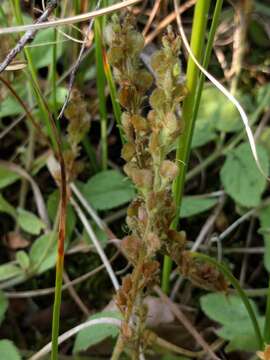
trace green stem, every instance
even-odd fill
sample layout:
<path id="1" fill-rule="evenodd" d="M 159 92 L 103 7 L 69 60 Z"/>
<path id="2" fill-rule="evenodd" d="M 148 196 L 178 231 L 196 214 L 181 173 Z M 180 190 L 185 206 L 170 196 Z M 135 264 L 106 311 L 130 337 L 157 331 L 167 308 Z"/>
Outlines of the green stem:
<path id="1" fill-rule="evenodd" d="M 266 310 L 265 315 L 264 333 L 264 340 L 266 344 L 270 344 L 270 277 L 269 279 L 269 284 L 267 296 Z"/>
<path id="2" fill-rule="evenodd" d="M 115 119 L 118 127 L 121 140 L 122 144 L 126 143 L 125 142 L 125 139 L 121 124 L 121 114 L 122 114 L 120 105 L 117 99 L 117 92 L 114 80 L 112 74 L 110 66 L 107 59 L 107 56 L 105 48 L 103 50 L 103 65 L 105 74 L 109 88 L 112 105 Z"/>
<path id="3" fill-rule="evenodd" d="M 180 135 L 176 155 L 176 160 L 179 166 L 179 175 L 176 180 L 173 187 L 174 197 L 177 207 L 175 220 L 171 227 L 176 228 L 177 226 L 185 180 L 186 169 L 189 157 L 194 124 L 193 113 L 195 101 L 196 91 L 198 83 L 199 70 L 193 60 L 189 57 L 187 68 L 187 76 L 186 85 L 188 89 L 188 94 L 183 104 L 183 109 L 184 131 L 182 135 Z M 192 30 L 191 41 L 191 48 L 193 53 L 198 60 L 201 61 L 202 49 L 203 49 L 206 29 L 208 12 L 210 5 L 210 0 L 198 0 L 195 7 Z M 169 278 L 173 261 L 167 257 L 165 257 L 163 268 L 162 283 L 162 290 L 167 294 L 169 290 Z"/>
<path id="4" fill-rule="evenodd" d="M 202 64 L 205 69 L 207 69 L 208 68 L 211 56 L 214 40 L 218 24 L 222 8 L 223 2 L 223 0 L 217 0 L 216 3 L 213 15 L 211 26 L 209 32 L 208 40 L 207 42 L 204 59 Z M 199 79 L 198 88 L 196 94 L 194 105 L 193 115 L 192 122 L 195 123 L 197 116 L 199 108 L 202 92 L 203 87 L 205 79 L 205 76 L 202 72 Z"/>
<path id="5" fill-rule="evenodd" d="M 234 276 L 226 265 L 219 262 L 213 258 L 207 255 L 199 253 L 192 253 L 192 256 L 208 263 L 216 267 L 228 280 L 231 283 L 238 293 L 249 315 L 250 319 L 252 322 L 255 334 L 257 338 L 260 349 L 263 349 L 264 343 L 260 328 L 255 314 L 253 309 L 247 296 L 245 292 L 242 288 L 238 281 Z M 269 310 L 270 312 L 270 307 Z"/>
<path id="6" fill-rule="evenodd" d="M 97 18 L 94 23 L 95 43 L 95 55 L 96 59 L 97 79 L 97 87 L 99 103 L 99 108 L 101 128 L 101 161 L 102 169 L 105 170 L 107 169 L 108 161 L 108 156 L 107 133 L 107 120 L 106 97 L 105 90 L 106 82 L 106 78 L 104 73 L 103 62 L 103 58 L 102 31 L 102 18 Z"/>
<path id="7" fill-rule="evenodd" d="M 52 91 L 53 115 L 54 113 L 55 119 L 57 116 L 57 87 L 56 83 L 57 79 L 57 71 L 56 67 L 57 59 L 57 40 L 58 38 L 56 29 L 54 29 L 54 33 L 53 40 L 54 41 L 52 55 L 51 77 Z M 60 123 L 58 118 L 57 120 L 57 126 L 59 132 L 60 130 Z"/>
<path id="8" fill-rule="evenodd" d="M 58 253 L 56 269 L 55 291 L 54 301 L 53 312 L 52 335 L 52 345 L 51 360 L 57 360 L 58 358 L 58 337 L 59 333 L 60 311 L 61 307 L 62 289 L 62 282 L 63 272 L 64 260 L 64 256 Z"/>
<path id="9" fill-rule="evenodd" d="M 27 60 L 30 80 L 33 90 L 34 95 L 35 93 L 36 100 L 45 123 L 46 128 L 52 143 L 53 149 L 56 150 L 57 148 L 57 143 L 53 133 L 53 130 L 49 119 L 49 115 L 46 108 L 39 85 L 36 71 L 30 50 L 28 48 L 24 48 L 24 53 Z M 12 4 L 13 6 L 17 24 L 23 24 L 23 18 L 22 14 L 19 0 L 13 0 Z"/>

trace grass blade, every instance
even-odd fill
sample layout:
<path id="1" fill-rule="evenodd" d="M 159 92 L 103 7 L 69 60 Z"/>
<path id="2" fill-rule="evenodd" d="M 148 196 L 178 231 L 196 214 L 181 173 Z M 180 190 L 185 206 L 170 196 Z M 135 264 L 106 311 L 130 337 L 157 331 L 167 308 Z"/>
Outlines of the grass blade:
<path id="1" fill-rule="evenodd" d="M 181 200 L 183 193 L 186 170 L 189 157 L 194 124 L 193 119 L 193 112 L 197 87 L 198 83 L 199 70 L 193 60 L 189 57 L 187 69 L 187 77 L 186 84 L 189 92 L 183 104 L 183 116 L 185 127 L 183 134 L 179 138 L 178 146 L 176 156 L 176 160 L 179 164 L 180 172 L 174 184 L 173 191 L 177 209 L 174 223 L 171 226 L 176 229 L 178 221 L 181 204 Z M 201 60 L 202 51 L 204 43 L 207 21 L 207 16 L 210 5 L 210 0 L 198 0 L 195 7 L 192 30 L 191 41 L 191 46 L 193 53 L 195 53 L 197 58 Z M 166 256 L 164 260 L 162 279 L 162 289 L 166 294 L 169 290 L 169 278 L 172 266 L 172 260 Z M 175 4 L 177 9 L 179 7 Z"/>

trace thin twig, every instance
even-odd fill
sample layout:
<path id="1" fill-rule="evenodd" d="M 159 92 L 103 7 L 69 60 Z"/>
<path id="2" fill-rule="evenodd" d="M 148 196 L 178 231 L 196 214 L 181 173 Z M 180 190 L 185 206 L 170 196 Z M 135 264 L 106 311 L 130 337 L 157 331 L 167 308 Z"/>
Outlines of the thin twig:
<path id="1" fill-rule="evenodd" d="M 166 296 L 158 286 L 155 286 L 154 290 L 160 297 L 162 301 L 168 305 L 175 316 L 183 325 L 189 332 L 194 338 L 202 347 L 209 355 L 212 359 L 216 360 L 220 360 L 220 358 L 216 356 L 211 348 L 192 324 L 179 308 Z"/>
<path id="2" fill-rule="evenodd" d="M 153 21 L 160 7 L 161 0 L 156 0 L 149 17 L 147 22 L 143 31 L 143 36 L 146 36 L 147 33 L 150 28 Z"/>
<path id="3" fill-rule="evenodd" d="M 22 32 L 30 30 L 37 30 L 54 27 L 54 28 L 59 26 L 68 25 L 75 23 L 86 21 L 93 18 L 114 12 L 140 2 L 143 0 L 127 0 L 104 8 L 94 11 L 66 18 L 50 21 L 43 23 L 37 24 L 23 25 L 5 28 L 0 28 L 0 35 L 14 33 Z"/>
<path id="4" fill-rule="evenodd" d="M 156 29 L 151 32 L 145 39 L 145 43 L 146 45 L 153 41 L 154 38 L 165 28 L 172 22 L 176 19 L 176 14 L 174 10 L 171 14 L 170 14 L 157 25 Z M 191 0 L 182 5 L 178 8 L 179 14 L 181 14 L 196 3 L 196 0 Z"/>
<path id="5" fill-rule="evenodd" d="M 68 282 L 69 284 L 68 290 L 71 297 L 78 306 L 85 316 L 87 317 L 90 315 L 90 311 L 80 298 L 73 286 L 74 285 L 70 285 L 70 280 L 68 275 L 66 271 L 63 272 L 63 277 L 64 281 L 67 285 Z"/>
<path id="6" fill-rule="evenodd" d="M 94 21 L 94 18 L 91 18 L 86 32 L 85 37 L 75 64 L 73 66 L 70 76 L 69 84 L 67 94 L 63 105 L 58 117 L 58 119 L 61 119 L 63 115 L 70 98 L 71 92 L 75 78 L 76 73 L 81 63 L 83 54 L 84 53 L 87 42 L 88 37 L 92 29 Z M 96 6 L 96 11 L 100 6 L 101 0 L 99 0 Z"/>
<path id="7" fill-rule="evenodd" d="M 110 276 L 112 282 L 115 289 L 117 291 L 120 287 L 119 283 L 115 275 L 110 263 L 101 246 L 90 224 L 85 215 L 77 203 L 74 199 L 75 198 L 71 198 L 70 200 L 77 214 L 84 226 L 86 231 L 95 246 L 98 253 L 105 266 L 109 276 Z"/>
<path id="8" fill-rule="evenodd" d="M 8 298 L 30 298 L 34 297 L 47 296 L 55 293 L 55 287 L 51 287 L 51 288 L 40 289 L 36 290 L 23 291 L 9 292 L 5 292 L 5 296 Z M 89 272 L 78 277 L 71 281 L 64 284 L 62 288 L 62 291 L 67 290 L 70 286 L 74 286 L 86 280 L 95 275 L 100 271 L 105 268 L 105 264 L 101 264 L 101 265 L 97 267 Z M 117 251 L 111 258 L 109 261 L 111 262 L 115 260 L 118 256 L 119 255 L 119 251 Z"/>
<path id="9" fill-rule="evenodd" d="M 37 32 L 37 29 L 30 29 L 25 33 L 17 43 L 15 47 L 8 53 L 4 60 L 0 65 L 0 73 L 3 72 L 16 56 L 16 55 L 22 51 L 27 42 L 31 40 L 32 41 L 35 36 Z M 42 23 L 47 20 L 49 16 L 57 6 L 57 1 L 55 0 L 51 0 L 45 10 L 35 23 L 37 25 Z"/>
<path id="10" fill-rule="evenodd" d="M 42 194 L 37 184 L 31 176 L 22 168 L 18 165 L 13 163 L 2 160 L 0 160 L 0 165 L 16 173 L 25 179 L 29 182 L 32 188 L 36 203 L 37 210 L 40 217 L 49 229 L 50 225 L 50 224 L 48 215 L 44 199 Z"/>
<path id="11" fill-rule="evenodd" d="M 119 328 L 121 327 L 121 320 L 113 318 L 105 317 L 103 318 L 89 320 L 75 327 L 64 333 L 60 336 L 58 338 L 58 345 L 59 345 L 67 340 L 71 337 L 78 333 L 80 331 L 92 326 L 104 324 L 102 325 L 113 325 Z M 46 354 L 50 353 L 50 352 L 52 348 L 52 343 L 50 342 L 40 350 L 34 355 L 29 358 L 28 360 L 38 360 L 43 358 Z"/>

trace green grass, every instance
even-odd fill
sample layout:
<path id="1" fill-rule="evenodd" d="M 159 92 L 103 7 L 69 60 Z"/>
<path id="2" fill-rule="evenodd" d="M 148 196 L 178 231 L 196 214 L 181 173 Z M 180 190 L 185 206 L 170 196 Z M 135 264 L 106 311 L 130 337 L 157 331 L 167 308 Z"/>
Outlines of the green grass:
<path id="1" fill-rule="evenodd" d="M 183 112 L 184 130 L 182 134 L 180 135 L 176 154 L 176 160 L 179 166 L 179 174 L 174 184 L 173 193 L 174 191 L 174 197 L 177 209 L 176 213 L 176 217 L 172 225 L 173 228 L 177 228 L 178 220 L 180 212 L 181 202 L 183 195 L 185 179 L 190 152 L 192 138 L 195 120 L 193 116 L 195 101 L 199 78 L 199 70 L 193 60 L 189 57 L 187 69 L 186 84 L 188 90 L 188 94 L 185 99 L 183 105 Z M 198 0 L 196 4 L 195 9 L 192 26 L 191 45 L 192 52 L 200 62 L 202 58 L 202 52 L 205 41 L 207 22 L 207 16 L 210 5 L 210 0 Z M 164 260 L 162 279 L 162 290 L 167 294 L 169 290 L 169 279 L 172 267 L 172 262 L 170 258 L 166 256 Z"/>

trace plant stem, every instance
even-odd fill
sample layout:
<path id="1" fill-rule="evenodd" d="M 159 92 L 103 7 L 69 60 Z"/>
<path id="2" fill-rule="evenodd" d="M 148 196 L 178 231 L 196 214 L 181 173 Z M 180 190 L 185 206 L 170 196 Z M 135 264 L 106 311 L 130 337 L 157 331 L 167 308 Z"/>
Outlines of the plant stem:
<path id="1" fill-rule="evenodd" d="M 203 62 L 203 66 L 206 70 L 208 68 L 211 56 L 214 40 L 219 20 L 221 11 L 222 10 L 223 0 L 217 0 L 216 3 L 213 15 L 211 26 L 209 32 L 208 39 L 206 47 L 205 54 Z M 202 92 L 203 87 L 205 79 L 205 75 L 201 72 L 200 76 L 197 90 L 194 105 L 193 115 L 192 122 L 195 123 L 197 116 L 199 108 Z"/>
<path id="2" fill-rule="evenodd" d="M 103 63 L 104 71 L 107 81 L 109 88 L 112 105 L 115 118 L 119 131 L 120 136 L 122 144 L 126 143 L 125 142 L 125 139 L 121 124 L 121 114 L 122 114 L 121 110 L 120 105 L 117 99 L 117 92 L 114 80 L 112 74 L 110 66 L 108 62 L 107 56 L 105 48 L 103 48 Z"/>
<path id="3" fill-rule="evenodd" d="M 106 82 L 106 78 L 104 73 L 103 62 L 103 56 L 102 52 L 103 47 L 102 42 L 102 18 L 97 18 L 94 23 L 95 43 L 95 54 L 96 60 L 97 78 L 96 76 L 97 82 L 97 87 L 99 103 L 99 107 L 101 130 L 101 162 L 102 170 L 106 170 L 108 163 L 108 157 L 107 134 L 107 120 L 106 99 L 105 88 Z"/>
<path id="4" fill-rule="evenodd" d="M 58 338 L 59 333 L 60 311 L 61 307 L 62 287 L 63 268 L 64 264 L 64 258 L 63 254 L 61 255 L 58 253 L 56 268 L 55 294 L 54 299 L 53 315 L 52 334 L 52 345 L 51 360 L 57 360 L 58 358 Z"/>
<path id="5" fill-rule="evenodd" d="M 33 93 L 35 94 L 37 103 L 45 123 L 47 131 L 51 140 L 54 151 L 57 149 L 57 143 L 53 131 L 50 121 L 49 117 L 39 85 L 37 76 L 36 71 L 32 57 L 31 52 L 28 48 L 24 48 L 24 53 L 27 60 L 29 73 L 30 77 L 30 81 L 33 89 Z M 17 24 L 23 24 L 23 18 L 22 14 L 19 0 L 13 0 L 12 4 L 13 6 Z"/>
<path id="6" fill-rule="evenodd" d="M 264 339 L 265 343 L 269 345 L 270 343 L 270 277 L 269 279 L 269 283 L 267 295 L 267 299 L 265 315 L 264 333 Z"/>
<path id="7" fill-rule="evenodd" d="M 245 306 L 253 325 L 254 331 L 257 338 L 260 349 L 262 349 L 264 345 L 264 343 L 260 328 L 255 314 L 253 309 L 247 296 L 245 292 L 242 288 L 238 281 L 234 276 L 226 265 L 219 262 L 213 258 L 207 255 L 199 253 L 192 253 L 193 257 L 197 258 L 209 263 L 209 264 L 213 265 L 226 277 L 236 290 L 238 293 L 242 301 Z M 267 305 L 269 305 L 269 309 L 268 309 L 270 312 L 270 304 Z"/>
<path id="8" fill-rule="evenodd" d="M 173 229 L 177 227 L 185 179 L 186 170 L 189 157 L 194 124 L 193 114 L 196 92 L 198 81 L 199 70 L 193 60 L 189 57 L 187 69 L 187 76 L 186 85 L 188 89 L 188 94 L 183 104 L 183 113 L 184 129 L 183 134 L 180 135 L 176 155 L 176 160 L 179 165 L 179 174 L 173 186 L 174 197 L 176 204 L 176 216 L 172 225 Z M 201 62 L 201 56 L 204 43 L 207 22 L 207 18 L 210 5 L 210 0 L 198 0 L 195 7 L 192 30 L 191 41 L 191 49 L 197 59 Z M 169 278 L 172 266 L 172 261 L 169 257 L 165 257 L 164 261 L 162 279 L 162 290 L 167 294 L 169 290 Z"/>

